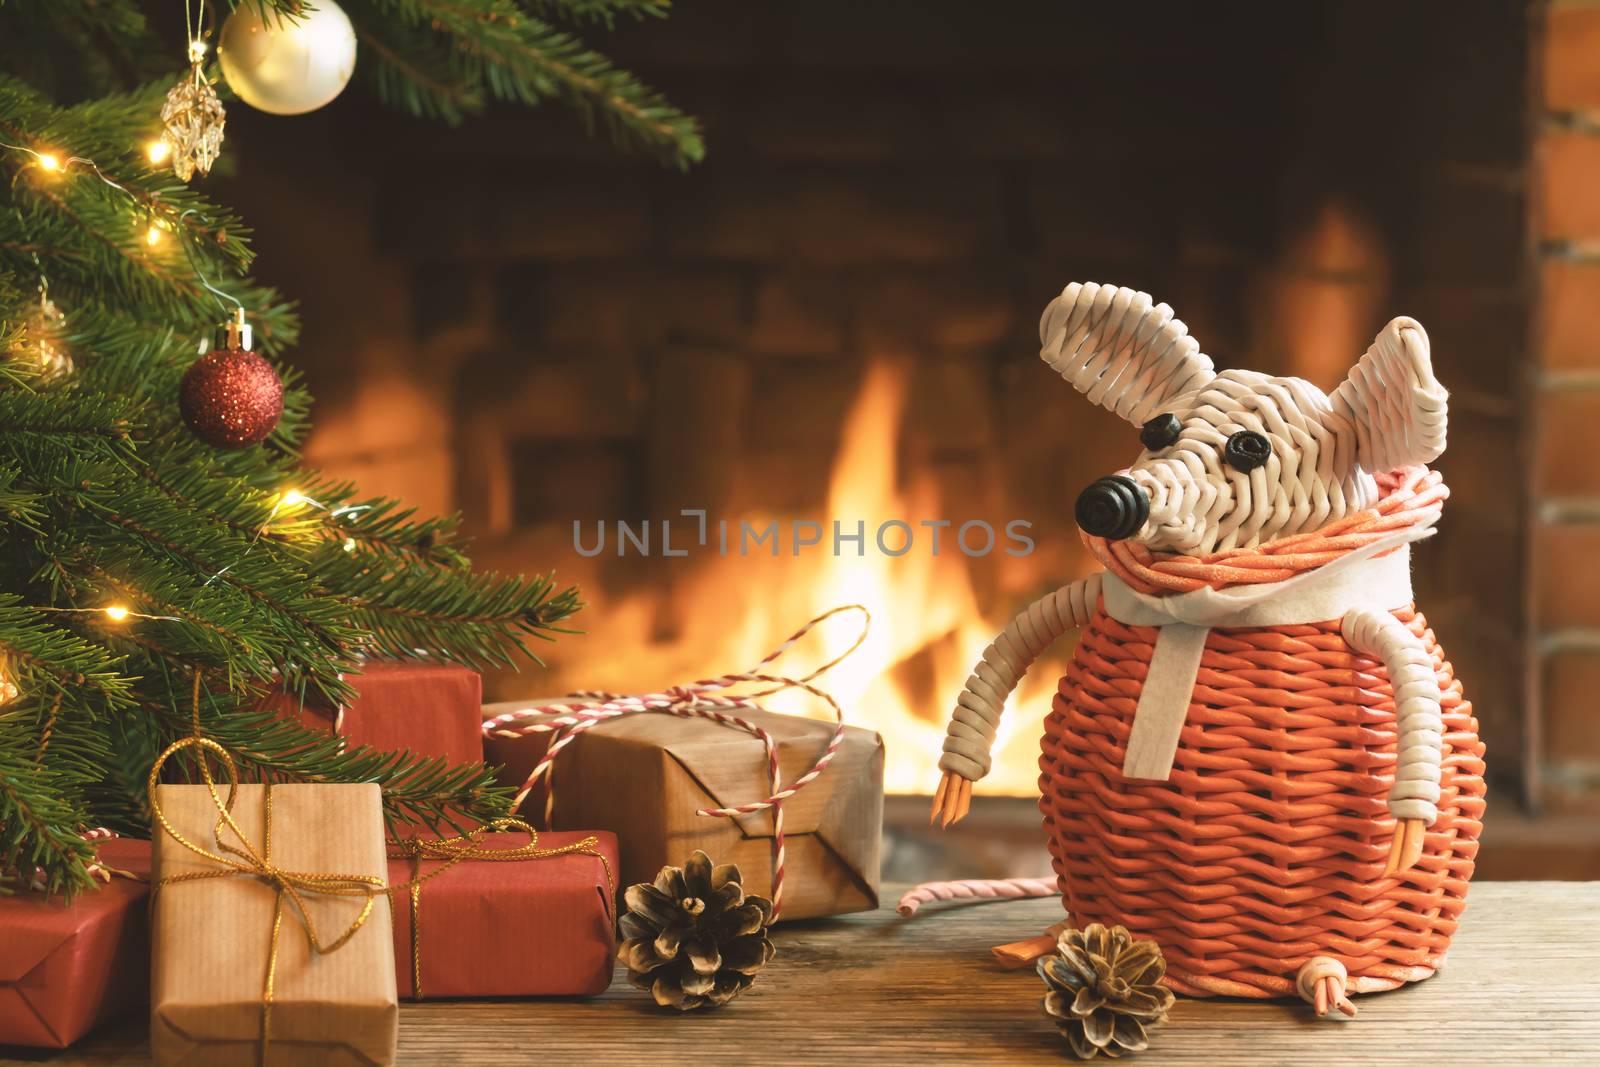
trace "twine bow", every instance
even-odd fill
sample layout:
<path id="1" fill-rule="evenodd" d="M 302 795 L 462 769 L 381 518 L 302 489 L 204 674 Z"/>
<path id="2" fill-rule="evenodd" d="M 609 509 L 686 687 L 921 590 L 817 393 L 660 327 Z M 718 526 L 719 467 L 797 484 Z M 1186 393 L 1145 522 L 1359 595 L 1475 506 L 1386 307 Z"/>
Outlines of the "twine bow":
<path id="1" fill-rule="evenodd" d="M 191 736 L 168 745 L 152 767 L 147 784 L 151 812 L 167 834 L 179 844 L 214 864 L 216 868 L 163 877 L 155 885 L 156 891 L 176 883 L 240 876 L 256 878 L 274 887 L 275 897 L 268 961 L 263 984 L 259 1059 L 265 1065 L 269 1045 L 270 1025 L 285 898 L 291 902 L 315 954 L 329 954 L 344 946 L 358 933 L 372 913 L 377 896 L 388 888 L 385 879 L 369 875 L 288 871 L 271 862 L 272 786 L 263 786 L 263 830 L 259 850 L 244 833 L 231 812 L 237 791 L 237 770 L 227 749 L 207 737 Z M 213 831 L 218 852 L 188 839 L 172 825 L 157 800 L 158 775 L 167 759 L 181 749 L 194 747 L 215 753 L 225 767 L 229 781 L 228 799 L 222 800 L 201 752 L 200 763 L 203 779 L 219 815 Z M 334 940 L 324 943 L 304 897 L 310 896 L 363 898 L 360 912 Z M 222 827 L 228 827 L 240 843 L 237 847 L 222 840 Z"/>
<path id="2" fill-rule="evenodd" d="M 842 709 L 832 696 L 811 683 L 856 651 L 867 638 L 872 617 L 862 604 L 838 606 L 808 621 L 749 670 L 702 679 L 654 693 L 631 695 L 602 691 L 580 691 L 570 695 L 575 702 L 550 704 L 514 710 L 484 721 L 484 735 L 513 739 L 537 733 L 553 733 L 550 745 L 515 797 L 513 808 L 518 808 L 541 778 L 551 778 L 554 760 L 579 734 L 610 719 L 645 712 L 702 718 L 749 733 L 760 739 L 766 752 L 770 793 L 766 799 L 731 807 L 698 809 L 697 816 L 729 818 L 771 809 L 773 821 L 772 922 L 781 911 L 785 863 L 784 802 L 822 774 L 832 761 L 843 739 L 845 727 Z M 785 786 L 782 782 L 776 742 L 764 728 L 729 711 L 764 711 L 759 700 L 793 688 L 823 700 L 834 712 L 836 727 L 824 752 L 809 770 Z M 764 671 L 820 623 L 845 612 L 860 612 L 862 627 L 852 643 L 830 660 L 798 679 Z M 554 805 L 553 783 L 546 781 L 545 824 L 550 826 Z M 767 686 L 752 692 L 728 696 L 724 691 L 745 684 Z"/>
<path id="3" fill-rule="evenodd" d="M 521 818 L 508 816 L 494 819 L 463 835 L 442 839 L 404 838 L 392 843 L 391 858 L 412 860 L 412 877 L 407 883 L 390 887 L 390 893 L 405 889 L 409 897 L 411 920 L 411 952 L 414 998 L 423 998 L 420 936 L 421 886 L 465 860 L 513 862 L 575 854 L 586 854 L 598 857 L 606 872 L 608 891 L 605 899 L 608 919 L 612 919 L 615 879 L 609 860 L 599 848 L 598 838 L 592 835 L 570 844 L 555 848 L 539 848 L 537 830 Z M 519 830 L 529 834 L 529 841 L 523 845 L 507 849 L 480 848 L 483 837 L 490 831 Z M 423 859 L 444 860 L 443 864 L 424 875 L 420 869 Z"/>

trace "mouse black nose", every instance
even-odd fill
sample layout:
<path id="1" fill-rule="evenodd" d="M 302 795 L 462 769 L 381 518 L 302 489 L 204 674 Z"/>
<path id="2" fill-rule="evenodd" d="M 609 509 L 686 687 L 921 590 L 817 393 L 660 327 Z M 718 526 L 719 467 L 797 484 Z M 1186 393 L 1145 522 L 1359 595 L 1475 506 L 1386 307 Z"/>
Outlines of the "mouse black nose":
<path id="1" fill-rule="evenodd" d="M 1120 540 L 1132 536 L 1145 524 L 1149 515 L 1149 500 L 1143 490 L 1129 477 L 1122 475 L 1110 475 L 1097 480 L 1083 490 L 1076 501 L 1075 516 L 1078 524 L 1086 533 L 1111 540 Z"/>

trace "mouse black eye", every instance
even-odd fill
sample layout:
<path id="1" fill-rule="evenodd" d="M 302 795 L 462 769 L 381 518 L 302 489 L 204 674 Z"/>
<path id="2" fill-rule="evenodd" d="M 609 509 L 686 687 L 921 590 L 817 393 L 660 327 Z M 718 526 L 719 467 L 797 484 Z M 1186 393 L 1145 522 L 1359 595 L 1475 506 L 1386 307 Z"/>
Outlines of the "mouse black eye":
<path id="1" fill-rule="evenodd" d="M 1247 473 L 1265 464 L 1271 456 L 1271 443 L 1263 434 L 1251 431 L 1241 431 L 1233 434 L 1227 439 L 1224 451 L 1224 458 L 1229 465 L 1241 473 Z"/>
<path id="2" fill-rule="evenodd" d="M 1170 413 L 1163 413 L 1144 423 L 1140 433 L 1141 444 L 1149 451 L 1158 451 L 1171 445 L 1177 441 L 1181 432 L 1181 425 L 1177 417 Z"/>

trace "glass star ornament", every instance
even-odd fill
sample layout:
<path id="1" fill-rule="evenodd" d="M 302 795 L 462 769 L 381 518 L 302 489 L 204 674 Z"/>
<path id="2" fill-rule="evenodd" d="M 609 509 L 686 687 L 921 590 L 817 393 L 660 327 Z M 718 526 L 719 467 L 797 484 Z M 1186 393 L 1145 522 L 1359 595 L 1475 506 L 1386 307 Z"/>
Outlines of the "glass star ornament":
<path id="1" fill-rule="evenodd" d="M 222 103 L 206 77 L 204 70 L 205 43 L 195 39 L 189 46 L 190 71 L 167 95 L 161 111 L 164 133 L 163 138 L 170 148 L 169 156 L 174 173 L 180 180 L 188 181 L 196 171 L 205 176 L 220 153 L 226 116 Z"/>

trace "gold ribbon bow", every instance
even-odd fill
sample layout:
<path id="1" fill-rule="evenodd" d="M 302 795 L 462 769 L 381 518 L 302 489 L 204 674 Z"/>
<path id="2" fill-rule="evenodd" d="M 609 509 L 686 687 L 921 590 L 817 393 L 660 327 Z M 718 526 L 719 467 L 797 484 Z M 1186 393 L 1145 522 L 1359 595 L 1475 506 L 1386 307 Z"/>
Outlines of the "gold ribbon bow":
<path id="1" fill-rule="evenodd" d="M 369 875 L 331 874 L 284 870 L 271 862 L 272 785 L 264 785 L 264 826 L 259 850 L 253 845 L 231 814 L 238 786 L 236 766 L 227 750 L 215 741 L 199 736 L 187 737 L 167 747 L 153 765 L 147 784 L 151 811 L 168 836 L 192 852 L 216 864 L 218 868 L 164 877 L 155 882 L 155 891 L 176 883 L 228 877 L 253 877 L 273 886 L 276 891 L 268 962 L 263 985 L 260 1045 L 260 1062 L 266 1062 L 285 897 L 292 903 L 315 953 L 329 954 L 348 944 L 370 917 L 378 895 L 388 890 L 386 879 Z M 190 747 L 212 751 L 228 771 L 229 787 L 226 802 L 219 793 L 201 752 L 199 760 L 203 778 L 219 814 L 213 833 L 219 851 L 213 851 L 188 839 L 171 824 L 156 799 L 161 766 L 177 751 Z M 306 895 L 365 898 L 358 916 L 332 941 L 323 943 L 306 903 Z M 237 848 L 221 839 L 223 826 L 229 827 L 240 844 Z"/>
<path id="2" fill-rule="evenodd" d="M 411 954 L 413 977 L 413 998 L 423 998 L 420 935 L 420 902 L 422 885 L 464 861 L 516 862 L 572 854 L 585 854 L 597 857 L 605 869 L 608 888 L 606 903 L 609 919 L 615 890 L 614 876 L 609 860 L 598 847 L 598 838 L 592 835 L 558 848 L 540 848 L 538 831 L 523 819 L 509 816 L 494 819 L 463 835 L 441 839 L 404 838 L 394 843 L 391 858 L 412 860 L 412 877 L 407 883 L 390 887 L 390 893 L 406 889 L 409 898 L 411 921 Z M 529 834 L 529 841 L 523 845 L 507 849 L 481 848 L 482 839 L 491 831 L 519 830 Z M 443 864 L 424 874 L 420 871 L 423 859 L 444 860 Z"/>

